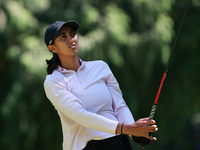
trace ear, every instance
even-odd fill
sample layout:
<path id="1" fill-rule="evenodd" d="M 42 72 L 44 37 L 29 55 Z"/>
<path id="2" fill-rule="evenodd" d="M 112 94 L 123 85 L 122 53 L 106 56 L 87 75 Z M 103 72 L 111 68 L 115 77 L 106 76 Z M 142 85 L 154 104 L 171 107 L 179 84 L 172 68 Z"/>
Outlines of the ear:
<path id="1" fill-rule="evenodd" d="M 56 49 L 54 45 L 48 45 L 48 48 L 52 53 L 56 53 Z"/>

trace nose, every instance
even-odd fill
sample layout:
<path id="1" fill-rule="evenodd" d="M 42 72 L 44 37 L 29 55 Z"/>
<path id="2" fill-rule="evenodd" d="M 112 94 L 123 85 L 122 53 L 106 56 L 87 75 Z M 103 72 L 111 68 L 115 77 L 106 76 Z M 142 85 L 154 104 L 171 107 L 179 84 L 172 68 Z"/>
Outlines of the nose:
<path id="1" fill-rule="evenodd" d="M 72 42 L 73 44 L 73 40 L 71 39 L 67 41 L 71 44 Z"/>
<path id="2" fill-rule="evenodd" d="M 71 38 L 69 35 L 68 39 L 68 43 L 71 43 L 69 44 L 73 43 L 74 40 L 72 36 Z"/>

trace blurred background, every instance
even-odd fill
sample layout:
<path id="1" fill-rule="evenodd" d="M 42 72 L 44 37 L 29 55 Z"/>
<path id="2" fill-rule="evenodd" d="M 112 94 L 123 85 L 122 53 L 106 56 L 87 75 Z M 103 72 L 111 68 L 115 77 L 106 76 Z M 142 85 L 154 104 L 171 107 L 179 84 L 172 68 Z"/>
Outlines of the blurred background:
<path id="1" fill-rule="evenodd" d="M 0 0 L 0 113 L 0 150 L 62 150 L 62 134 L 60 121 L 56 111 L 45 95 L 43 87 L 43 83 L 47 74 L 45 60 L 53 57 L 44 43 L 44 33 L 46 28 L 52 23 L 57 20 L 65 21 L 71 19 L 78 21 L 81 25 L 78 31 L 79 41 L 79 54 L 85 61 L 94 60 L 103 60 L 108 63 L 119 83 L 125 100 L 136 120 L 142 117 L 148 117 L 152 106 L 163 74 L 183 16 L 188 0 L 117 0 L 113 1 L 109 0 Z M 152 142 L 145 148 L 148 150 L 200 150 L 200 79 L 199 75 L 200 71 L 200 0 L 192 0 L 179 38 L 177 44 L 161 94 L 158 107 L 155 116 L 159 130 L 155 135 L 158 139 L 156 142 Z M 139 145 L 131 141 L 135 150 L 139 150 Z"/>

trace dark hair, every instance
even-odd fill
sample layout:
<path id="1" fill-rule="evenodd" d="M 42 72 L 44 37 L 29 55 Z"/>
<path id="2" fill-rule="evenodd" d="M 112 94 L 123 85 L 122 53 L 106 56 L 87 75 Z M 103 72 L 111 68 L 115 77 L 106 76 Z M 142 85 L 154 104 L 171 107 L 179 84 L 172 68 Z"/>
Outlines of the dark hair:
<path id="1" fill-rule="evenodd" d="M 48 74 L 52 74 L 54 70 L 59 66 L 57 65 L 61 65 L 60 60 L 57 54 L 55 53 L 53 53 L 53 57 L 49 60 L 46 59 L 46 62 L 48 66 L 47 67 L 47 72 Z"/>

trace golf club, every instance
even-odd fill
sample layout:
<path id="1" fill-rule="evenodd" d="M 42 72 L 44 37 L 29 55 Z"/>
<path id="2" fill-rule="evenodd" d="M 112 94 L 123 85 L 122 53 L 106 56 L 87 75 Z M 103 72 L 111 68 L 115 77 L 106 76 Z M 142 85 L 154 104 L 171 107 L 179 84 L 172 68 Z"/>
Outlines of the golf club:
<path id="1" fill-rule="evenodd" d="M 157 94 L 153 105 L 149 116 L 149 120 L 148 121 L 152 120 L 153 119 L 157 108 L 158 102 L 160 95 L 163 85 L 164 82 L 167 75 L 169 65 L 171 61 L 174 50 L 178 39 L 180 34 L 181 28 L 182 30 L 183 23 L 185 19 L 188 9 L 190 5 L 191 0 L 189 0 L 189 1 L 186 8 L 181 24 L 179 28 L 178 33 L 175 40 L 173 47 L 170 54 L 166 68 L 164 73 L 162 77 L 162 78 Z M 134 142 L 139 143 L 141 148 L 144 149 L 144 147 L 150 143 L 150 140 L 144 137 L 138 137 L 132 136 L 133 141 L 136 141 Z M 149 133 L 149 136 L 152 136 L 153 133 Z"/>

